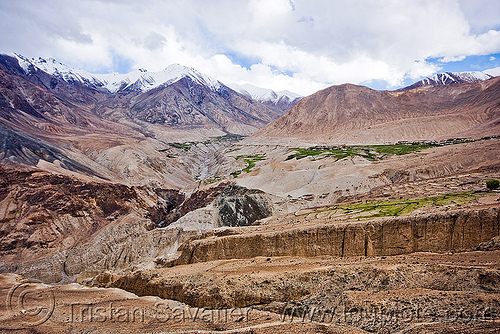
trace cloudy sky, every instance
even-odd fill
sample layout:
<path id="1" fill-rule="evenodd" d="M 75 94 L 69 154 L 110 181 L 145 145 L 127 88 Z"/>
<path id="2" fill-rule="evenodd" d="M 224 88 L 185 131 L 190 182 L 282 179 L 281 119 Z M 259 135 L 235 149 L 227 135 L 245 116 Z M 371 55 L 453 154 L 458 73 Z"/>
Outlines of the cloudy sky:
<path id="1" fill-rule="evenodd" d="M 500 67 L 500 0 L 244 0 L 37 0 L 0 0 L 0 53 L 17 52 L 29 57 L 52 57 L 70 66 L 96 73 L 125 72 L 144 67 L 150 71 L 160 71 L 173 62 L 192 67 L 225 83 L 249 83 L 277 90 L 288 90 L 306 95 L 331 85 L 349 82 L 379 89 L 394 89 L 441 71 L 458 71 L 481 70 Z"/>

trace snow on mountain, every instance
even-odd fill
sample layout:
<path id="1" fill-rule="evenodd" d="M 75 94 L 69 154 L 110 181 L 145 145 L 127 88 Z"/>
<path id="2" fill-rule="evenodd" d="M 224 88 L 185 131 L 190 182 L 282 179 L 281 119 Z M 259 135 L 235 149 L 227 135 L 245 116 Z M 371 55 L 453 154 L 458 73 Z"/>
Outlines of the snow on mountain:
<path id="1" fill-rule="evenodd" d="M 500 67 L 496 67 L 498 68 L 494 68 L 483 71 L 483 73 L 485 73 L 494 77 L 496 76 L 500 76 Z"/>
<path id="2" fill-rule="evenodd" d="M 493 76 L 485 72 L 473 71 L 468 72 L 450 72 L 438 73 L 432 76 L 423 79 L 403 89 L 410 89 L 422 86 L 431 85 L 445 85 L 459 83 L 470 83 L 477 82 L 489 79 L 493 77 Z"/>
<path id="3" fill-rule="evenodd" d="M 80 82 L 100 87 L 105 85 L 98 78 L 83 70 L 73 69 L 63 64 L 58 62 L 51 58 L 46 60 L 41 57 L 37 59 L 33 58 L 30 59 L 15 53 L 13 55 L 17 59 L 19 64 L 28 75 L 32 70 L 37 69 L 62 79 L 69 82 L 79 81 Z"/>
<path id="4" fill-rule="evenodd" d="M 246 84 L 240 85 L 235 83 L 227 85 L 234 90 L 255 100 L 262 102 L 268 102 L 277 103 L 284 98 L 288 98 L 288 101 L 292 101 L 298 98 L 300 98 L 303 96 L 287 91 L 282 91 L 276 92 L 270 89 L 263 88 L 250 84 Z"/>
<path id="5" fill-rule="evenodd" d="M 221 84 L 220 82 L 208 76 L 203 75 L 194 69 L 177 64 L 170 65 L 162 71 L 156 72 L 148 72 L 144 69 L 140 69 L 126 74 L 113 73 L 103 74 L 92 74 L 84 70 L 73 69 L 51 58 L 47 59 L 39 58 L 37 59 L 33 58 L 29 59 L 19 54 L 13 54 L 17 59 L 20 65 L 27 74 L 35 68 L 54 76 L 62 79 L 68 82 L 81 82 L 84 84 L 98 88 L 103 88 L 112 93 L 116 93 L 120 90 L 131 88 L 144 92 L 152 89 L 164 84 L 171 84 L 185 77 L 189 77 L 194 81 L 209 87 L 214 91 L 220 88 Z"/>
<path id="6" fill-rule="evenodd" d="M 491 76 L 485 73 L 476 71 L 477 72 L 448 72 L 435 74 L 434 76 L 426 78 L 421 81 L 423 85 L 436 84 L 447 84 L 467 82 L 476 82 L 485 80 L 491 78 Z"/>
<path id="7" fill-rule="evenodd" d="M 465 72 L 453 73 L 459 76 L 462 80 L 470 82 L 476 82 L 486 80 L 491 78 L 494 77 L 484 72 L 474 71 L 472 72 Z"/>

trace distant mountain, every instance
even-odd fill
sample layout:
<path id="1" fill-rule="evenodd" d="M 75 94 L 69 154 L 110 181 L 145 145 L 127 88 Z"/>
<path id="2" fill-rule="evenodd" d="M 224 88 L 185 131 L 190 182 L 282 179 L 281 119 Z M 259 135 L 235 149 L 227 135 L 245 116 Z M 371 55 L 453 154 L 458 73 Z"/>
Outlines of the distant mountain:
<path id="1" fill-rule="evenodd" d="M 115 93 L 126 90 L 133 90 L 143 92 L 153 89 L 162 85 L 169 85 L 183 78 L 188 77 L 193 81 L 217 91 L 222 84 L 209 76 L 203 75 L 194 69 L 177 64 L 170 65 L 162 71 L 158 72 L 149 72 L 145 69 L 141 69 L 125 74 L 114 73 L 104 74 L 92 74 L 86 71 L 77 69 L 73 69 L 53 59 L 33 58 L 30 59 L 18 54 L 13 54 L 17 59 L 20 65 L 27 74 L 37 69 L 68 82 L 80 82 L 93 88 L 102 88 L 111 93 Z"/>
<path id="2" fill-rule="evenodd" d="M 474 71 L 469 72 L 449 72 L 439 73 L 434 75 L 430 77 L 425 78 L 407 87 L 403 88 L 405 90 L 423 86 L 428 85 L 445 85 L 461 83 L 470 83 L 477 82 L 489 79 L 494 76 L 484 72 Z"/>
<path id="3" fill-rule="evenodd" d="M 287 113 L 246 140 L 260 142 L 277 141 L 287 143 L 295 141 L 331 144 L 382 144 L 388 142 L 427 140 L 437 140 L 458 137 L 477 137 L 500 134 L 500 76 L 478 83 L 461 83 L 450 85 L 433 85 L 399 91 L 376 91 L 366 87 L 349 84 L 329 87 L 304 98 Z"/>
<path id="4" fill-rule="evenodd" d="M 494 77 L 496 76 L 500 76 L 500 67 L 496 67 L 498 68 L 494 68 L 483 71 L 485 73 L 489 75 Z"/>
<path id="5" fill-rule="evenodd" d="M 264 104 L 273 109 L 285 112 L 295 105 L 295 104 L 303 97 L 295 93 L 287 91 L 282 91 L 276 92 L 272 90 L 259 87 L 250 84 L 246 84 L 240 85 L 235 83 L 227 85 L 231 88 L 238 92 Z"/>
<path id="6" fill-rule="evenodd" d="M 211 133 L 215 136 L 227 134 L 249 135 L 281 115 L 283 111 L 273 105 L 269 106 L 252 99 L 229 88 L 222 83 L 193 69 L 176 64 L 170 66 L 159 72 L 148 72 L 142 69 L 125 74 L 92 74 L 83 70 L 73 69 L 53 59 L 28 58 L 18 54 L 13 54 L 27 78 L 44 77 L 44 80 L 37 78 L 49 89 L 70 98 L 70 89 L 61 89 L 56 87 L 57 83 L 54 79 L 59 79 L 72 85 L 80 85 L 96 92 L 113 95 L 114 98 L 100 99 L 93 110 L 100 116 L 117 122 L 125 118 L 131 118 L 136 121 L 165 126 L 178 129 L 182 128 L 185 133 L 198 129 L 207 134 Z"/>

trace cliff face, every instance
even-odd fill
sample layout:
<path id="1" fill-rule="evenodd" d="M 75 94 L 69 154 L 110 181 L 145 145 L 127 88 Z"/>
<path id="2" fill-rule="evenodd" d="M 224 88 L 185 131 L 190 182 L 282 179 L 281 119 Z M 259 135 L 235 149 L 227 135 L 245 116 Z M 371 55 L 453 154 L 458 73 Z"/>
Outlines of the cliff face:
<path id="1" fill-rule="evenodd" d="M 4 260 L 20 262 L 39 259 L 55 252 L 86 242 L 92 235 L 111 224 L 115 224 L 132 212 L 139 212 L 141 205 L 144 209 L 148 208 L 134 189 L 123 185 L 92 182 L 86 182 L 65 176 L 56 175 L 34 170 L 21 170 L 0 166 L 0 253 Z"/>
<path id="2" fill-rule="evenodd" d="M 500 234 L 500 207 L 481 210 L 461 210 L 436 214 L 422 215 L 385 219 L 369 222 L 343 223 L 285 230 L 281 232 L 274 232 L 234 235 L 195 240 L 184 245 L 180 257 L 171 264 L 176 265 L 227 259 L 240 259 L 261 256 L 271 257 L 280 256 L 302 256 L 306 257 L 328 255 L 341 257 L 356 256 L 379 256 L 405 254 L 416 252 L 438 252 L 471 250 L 482 242 L 486 241 Z"/>
<path id="3" fill-rule="evenodd" d="M 213 234 L 205 238 L 188 241 L 181 248 L 180 257 L 166 264 L 174 267 L 140 270 L 122 275 L 100 275 L 86 282 L 94 285 L 121 288 L 139 295 L 153 295 L 186 303 L 192 306 L 211 308 L 244 307 L 251 305 L 260 305 L 279 312 L 283 302 L 293 301 L 313 305 L 336 305 L 343 297 L 355 301 L 358 293 L 365 302 L 368 297 L 363 295 L 379 292 L 387 296 L 393 289 L 399 297 L 402 291 L 414 298 L 421 298 L 423 303 L 430 304 L 437 302 L 446 305 L 454 298 L 452 303 L 469 303 L 464 296 L 481 294 L 485 299 L 497 295 L 500 290 L 499 272 L 497 267 L 498 251 L 486 253 L 474 252 L 460 252 L 472 250 L 480 244 L 480 248 L 498 239 L 500 228 L 500 206 L 470 210 L 463 209 L 438 213 L 377 220 L 359 223 L 339 223 L 298 228 L 289 228 L 283 231 L 261 232 L 242 234 Z M 438 290 L 440 295 L 433 303 L 421 291 Z"/>

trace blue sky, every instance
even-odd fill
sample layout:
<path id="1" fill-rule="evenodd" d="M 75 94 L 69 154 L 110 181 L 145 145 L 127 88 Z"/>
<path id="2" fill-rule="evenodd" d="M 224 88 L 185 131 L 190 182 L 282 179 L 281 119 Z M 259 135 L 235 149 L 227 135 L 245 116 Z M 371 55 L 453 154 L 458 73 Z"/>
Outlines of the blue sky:
<path id="1" fill-rule="evenodd" d="M 440 66 L 442 71 L 448 72 L 467 71 L 483 71 L 488 69 L 500 67 L 500 53 L 493 53 L 495 54 L 483 55 L 474 55 L 466 57 L 464 60 L 460 61 L 444 63 L 440 62 L 436 58 L 427 60 L 430 62 L 433 62 Z"/>
<path id="2" fill-rule="evenodd" d="M 123 73 L 140 68 L 159 72 L 173 62 L 194 68 L 225 83 L 248 83 L 276 90 L 287 90 L 306 95 L 331 85 L 345 83 L 364 84 L 377 89 L 396 89 L 438 72 L 482 70 L 500 67 L 500 0 L 402 0 L 392 1 L 370 0 L 208 0 L 84 0 L 78 1 L 56 0 L 0 0 L 0 53 L 18 52 L 28 57 L 53 57 L 69 66 L 95 73 L 117 72 Z"/>
<path id="3" fill-rule="evenodd" d="M 500 53 L 494 53 L 496 54 L 472 56 L 469 56 L 462 60 L 451 62 L 442 62 L 440 58 L 430 58 L 426 60 L 429 63 L 434 65 L 440 69 L 435 72 L 454 72 L 477 71 L 483 71 L 494 68 L 500 67 Z M 376 80 L 360 83 L 371 88 L 379 90 L 383 90 L 388 89 L 387 83 L 382 80 Z M 415 82 L 415 79 L 406 77 L 401 86 L 395 87 L 396 88 L 408 86 Z M 389 88 L 394 89 L 394 87 Z"/>

